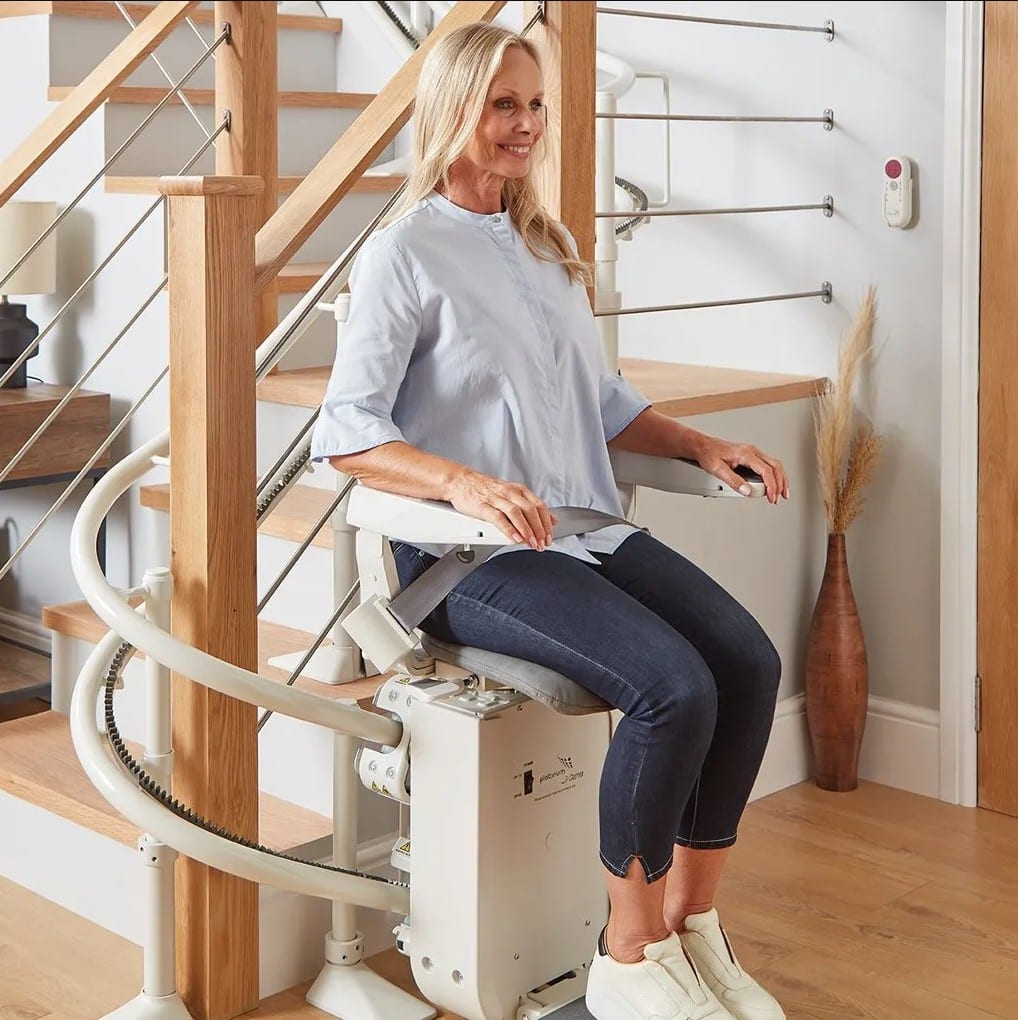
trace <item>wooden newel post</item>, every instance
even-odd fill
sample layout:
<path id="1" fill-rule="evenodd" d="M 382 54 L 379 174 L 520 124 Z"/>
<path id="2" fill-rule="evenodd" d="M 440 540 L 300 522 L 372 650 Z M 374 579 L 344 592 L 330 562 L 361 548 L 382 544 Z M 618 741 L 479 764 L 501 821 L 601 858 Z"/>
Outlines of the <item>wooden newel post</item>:
<path id="1" fill-rule="evenodd" d="M 262 181 L 253 177 L 162 178 L 159 189 L 169 198 L 171 565 L 173 573 L 172 630 L 174 636 L 221 659 L 252 669 L 257 669 L 255 484 L 254 275 L 254 243 Z M 177 866 L 177 973 L 179 989 L 195 1020 L 224 1020 L 258 1006 L 258 886 L 181 857 Z M 175 674 L 173 684 L 174 795 L 203 816 L 245 837 L 257 838 L 258 825 L 256 709 Z"/>
<path id="2" fill-rule="evenodd" d="M 248 175 L 261 178 L 265 186 L 257 199 L 257 229 L 267 222 L 276 211 L 278 199 L 278 132 L 277 7 L 276 3 L 217 0 L 215 7 L 215 31 L 218 36 L 225 22 L 231 26 L 230 44 L 218 50 L 215 72 L 216 124 L 228 110 L 231 128 L 217 139 L 215 173 L 221 176 Z M 256 296 L 256 323 L 255 346 L 265 339 L 278 323 L 278 288 L 274 282 Z"/>
<path id="3" fill-rule="evenodd" d="M 576 240 L 581 260 L 592 262 L 594 257 L 595 169 L 596 3 L 576 0 L 551 0 L 545 4 L 546 22 L 534 26 L 528 36 L 540 50 L 548 112 L 546 135 L 547 158 L 538 178 L 541 201 L 549 213 L 565 224 Z M 529 20 L 537 9 L 536 3 L 526 2 L 524 19 Z"/>

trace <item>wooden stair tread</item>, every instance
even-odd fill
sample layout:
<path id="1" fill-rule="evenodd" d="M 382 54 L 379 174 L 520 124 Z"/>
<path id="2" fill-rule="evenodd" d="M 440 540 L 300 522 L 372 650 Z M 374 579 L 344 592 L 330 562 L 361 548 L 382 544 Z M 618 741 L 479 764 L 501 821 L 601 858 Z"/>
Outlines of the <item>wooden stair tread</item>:
<path id="1" fill-rule="evenodd" d="M 294 485 L 281 499 L 279 507 L 271 513 L 259 530 L 263 534 L 296 542 L 301 542 L 335 497 L 335 492 L 310 486 Z M 169 484 L 140 486 L 140 498 L 142 506 L 162 512 L 170 512 Z M 333 544 L 332 527 L 327 524 L 313 540 L 312 545 L 323 548 L 331 549 Z"/>
<path id="2" fill-rule="evenodd" d="M 128 846 L 134 846 L 141 832 L 116 812 L 89 781 L 73 749 L 68 717 L 51 711 L 3 723 L 0 744 L 0 789 Z M 260 791 L 259 798 L 259 840 L 274 849 L 285 849 L 331 834 L 331 821 L 316 813 Z M 136 757 L 141 751 L 133 747 Z"/>
<path id="3" fill-rule="evenodd" d="M 159 176 L 128 176 L 108 175 L 103 178 L 106 193 L 135 194 L 142 195 L 159 193 Z M 351 193 L 362 194 L 381 194 L 394 192 L 404 181 L 406 175 L 396 174 L 379 174 L 377 175 L 365 175 L 358 179 L 351 189 Z M 278 190 L 280 194 L 292 192 L 304 179 L 304 175 L 292 176 L 287 175 L 278 177 Z"/>
<path id="4" fill-rule="evenodd" d="M 277 656 L 304 650 L 310 647 L 314 637 L 311 633 L 272 622 L 259 620 L 259 671 L 261 675 L 284 683 L 288 678 L 289 673 L 268 664 L 268 660 Z M 107 633 L 107 627 L 84 600 L 75 602 L 43 607 L 42 624 L 57 633 L 95 644 Z M 331 699 L 354 699 L 365 709 L 371 709 L 371 700 L 378 688 L 390 674 L 368 676 L 345 684 L 334 685 L 324 684 L 305 677 L 298 678 L 294 685 L 297 689 Z"/>
<path id="5" fill-rule="evenodd" d="M 281 294 L 297 293 L 304 294 L 316 283 L 332 264 L 327 262 L 317 262 L 299 263 L 295 262 L 284 267 L 280 272 L 277 278 L 277 291 Z"/>
<path id="6" fill-rule="evenodd" d="M 651 400 L 656 410 L 671 417 L 680 417 L 807 398 L 821 393 L 827 380 L 818 377 L 622 358 L 620 364 L 623 375 Z M 315 407 L 321 403 L 331 371 L 331 365 L 273 372 L 258 385 L 258 399 L 282 404 Z"/>
<path id="7" fill-rule="evenodd" d="M 278 107 L 294 108 L 364 109 L 375 97 L 374 93 L 310 91 L 279 91 L 277 95 Z M 157 105 L 169 90 L 168 86 L 121 86 L 113 90 L 105 102 L 132 105 Z M 184 95 L 193 105 L 212 106 L 215 102 L 215 89 L 195 88 L 185 88 Z M 54 102 L 63 100 L 73 92 L 76 86 L 49 85 L 46 98 Z M 169 101 L 170 105 L 181 105 L 180 96 L 174 95 Z"/>
<path id="8" fill-rule="evenodd" d="M 112 0 L 52 0 L 48 2 L 36 2 L 25 0 L 25 2 L 0 2 L 0 18 L 34 14 L 49 14 L 70 17 L 81 17 L 111 20 L 122 20 L 122 15 Z M 315 15 L 278 14 L 277 19 L 277 28 L 322 31 L 339 34 L 342 30 L 342 19 Z M 131 16 L 137 21 L 147 15 L 154 5 L 139 3 L 126 3 L 126 7 Z M 214 24 L 214 11 L 200 8 L 190 14 L 196 24 Z"/>

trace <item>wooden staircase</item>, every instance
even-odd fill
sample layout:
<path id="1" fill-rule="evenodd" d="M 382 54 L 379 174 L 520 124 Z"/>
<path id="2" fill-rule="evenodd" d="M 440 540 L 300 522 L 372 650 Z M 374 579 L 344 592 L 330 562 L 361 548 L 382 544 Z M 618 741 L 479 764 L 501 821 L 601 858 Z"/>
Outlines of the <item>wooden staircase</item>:
<path id="1" fill-rule="evenodd" d="M 63 604 L 44 607 L 42 614 L 42 623 L 54 632 L 95 645 L 109 630 L 85 601 L 76 601 Z M 303 650 L 309 647 L 315 637 L 311 633 L 260 619 L 258 627 L 259 643 L 258 655 L 259 671 L 263 676 L 283 682 L 289 677 L 287 673 L 268 664 L 271 658 Z M 342 685 L 329 685 L 302 677 L 298 678 L 293 686 L 300 690 L 327 698 L 356 700 L 362 708 L 373 710 L 371 699 L 390 673 L 362 678 Z M 151 505 L 157 507 L 161 496 L 150 494 Z M 269 522 L 281 513 L 281 509 L 269 518 Z"/>
<path id="2" fill-rule="evenodd" d="M 51 711 L 2 723 L 0 746 L 0 789 L 10 794 L 125 845 L 134 847 L 141 832 L 110 807 L 84 773 L 73 748 L 67 716 Z M 331 819 L 262 792 L 259 797 L 259 841 L 272 849 L 283 850 L 330 835 L 332 831 Z M 137 758 L 144 754 L 140 748 L 131 747 Z"/>

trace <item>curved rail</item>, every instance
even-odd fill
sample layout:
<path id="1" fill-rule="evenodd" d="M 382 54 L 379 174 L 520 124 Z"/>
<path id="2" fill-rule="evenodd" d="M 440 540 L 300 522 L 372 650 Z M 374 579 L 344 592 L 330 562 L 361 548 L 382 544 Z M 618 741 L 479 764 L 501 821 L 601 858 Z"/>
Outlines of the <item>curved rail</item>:
<path id="1" fill-rule="evenodd" d="M 76 684 L 71 704 L 71 730 L 75 749 L 89 778 L 108 802 L 142 830 L 200 862 L 255 882 L 264 882 L 296 893 L 346 901 L 363 907 L 409 912 L 409 890 L 401 884 L 362 878 L 275 854 L 265 848 L 245 844 L 214 832 L 178 816 L 146 793 L 111 754 L 109 746 L 95 724 L 95 707 L 103 682 L 103 674 L 121 641 L 112 630 L 93 649 Z"/>
<path id="2" fill-rule="evenodd" d="M 71 536 L 71 563 L 76 581 L 92 608 L 117 635 L 170 669 L 194 679 L 221 693 L 304 721 L 316 723 L 363 739 L 394 746 L 400 740 L 401 726 L 393 720 L 319 696 L 290 688 L 192 647 L 171 636 L 133 610 L 125 598 L 103 575 L 94 549 L 100 520 L 111 510 L 117 499 L 153 466 L 152 457 L 165 456 L 170 446 L 167 431 L 129 454 L 103 477 L 86 497 L 74 523 Z"/>

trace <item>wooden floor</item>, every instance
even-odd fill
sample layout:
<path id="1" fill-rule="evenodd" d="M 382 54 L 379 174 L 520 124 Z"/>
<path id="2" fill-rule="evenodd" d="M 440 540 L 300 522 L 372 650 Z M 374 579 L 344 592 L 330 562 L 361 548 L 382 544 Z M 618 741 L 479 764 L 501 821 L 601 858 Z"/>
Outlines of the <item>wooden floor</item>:
<path id="1" fill-rule="evenodd" d="M 790 1020 L 1017 1020 L 1018 1004 L 1018 819 L 956 807 L 867 783 L 852 794 L 830 794 L 804 783 L 750 805 L 717 903 L 742 961 L 782 1001 Z M 4 1020 L 91 1020 L 136 995 L 140 980 L 140 949 L 6 881 L 0 880 L 0 1017 Z M 301 988 L 268 999 L 252 1017 L 326 1017 L 303 1002 Z M 393 953 L 405 979 L 406 960 Z"/>

